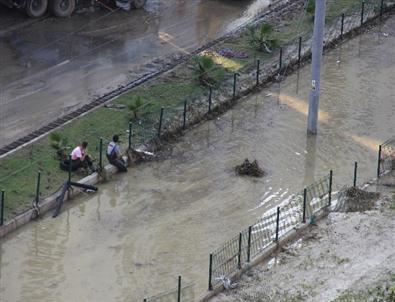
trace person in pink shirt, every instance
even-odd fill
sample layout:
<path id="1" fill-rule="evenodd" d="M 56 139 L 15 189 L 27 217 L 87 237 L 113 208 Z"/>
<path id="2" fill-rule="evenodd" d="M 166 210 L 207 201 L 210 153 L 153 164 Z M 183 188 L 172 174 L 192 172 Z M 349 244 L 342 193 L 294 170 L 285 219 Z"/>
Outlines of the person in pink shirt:
<path id="1" fill-rule="evenodd" d="M 72 153 L 71 154 L 71 160 L 72 170 L 74 171 L 80 168 L 91 169 L 89 170 L 93 171 L 93 165 L 91 160 L 88 154 L 87 153 L 87 149 L 88 143 L 84 141 L 82 144 L 73 149 Z"/>

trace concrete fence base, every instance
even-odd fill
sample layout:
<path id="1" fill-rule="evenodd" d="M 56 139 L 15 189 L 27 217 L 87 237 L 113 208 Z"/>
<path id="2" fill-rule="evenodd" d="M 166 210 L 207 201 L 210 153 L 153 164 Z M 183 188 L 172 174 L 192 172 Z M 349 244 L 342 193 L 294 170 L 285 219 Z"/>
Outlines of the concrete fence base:
<path id="1" fill-rule="evenodd" d="M 0 227 L 0 239 L 19 227 L 24 225 L 42 215 L 50 210 L 55 208 L 58 202 L 57 200 L 61 193 L 61 188 L 60 190 L 48 197 L 40 201 L 36 208 L 29 209 L 29 210 L 13 218 Z M 115 166 L 108 164 L 110 165 L 105 166 L 100 174 L 96 172 L 78 181 L 79 183 L 89 185 L 94 185 L 100 182 L 108 180 L 117 172 L 117 168 Z M 65 200 L 71 199 L 80 194 L 82 192 L 79 190 L 71 190 L 66 195 Z"/>
<path id="2" fill-rule="evenodd" d="M 304 232 L 308 229 L 312 227 L 312 225 L 305 223 L 297 226 L 281 238 L 279 238 L 278 242 L 270 244 L 261 254 L 257 256 L 248 263 L 244 265 L 241 269 L 236 272 L 232 273 L 229 277 L 232 283 L 240 279 L 242 275 L 248 271 L 252 268 L 273 257 L 274 254 L 278 252 L 280 248 L 303 237 Z M 221 285 L 208 292 L 197 301 L 199 302 L 206 302 L 210 301 L 214 297 L 226 289 Z M 325 217 L 329 214 L 328 208 L 325 208 L 315 215 L 317 220 L 321 219 Z"/>

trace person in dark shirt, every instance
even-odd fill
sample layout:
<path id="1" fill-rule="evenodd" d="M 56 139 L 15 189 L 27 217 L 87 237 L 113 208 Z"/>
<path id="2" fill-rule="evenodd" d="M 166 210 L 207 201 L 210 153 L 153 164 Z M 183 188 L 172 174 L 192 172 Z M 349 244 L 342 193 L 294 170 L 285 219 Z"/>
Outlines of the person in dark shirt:
<path id="1" fill-rule="evenodd" d="M 122 157 L 122 156 L 119 144 L 118 145 L 119 140 L 119 136 L 118 135 L 114 135 L 112 141 L 108 144 L 107 151 L 107 158 L 110 163 L 111 164 L 117 167 L 118 171 L 122 172 L 126 172 L 127 170 L 126 164 Z"/>

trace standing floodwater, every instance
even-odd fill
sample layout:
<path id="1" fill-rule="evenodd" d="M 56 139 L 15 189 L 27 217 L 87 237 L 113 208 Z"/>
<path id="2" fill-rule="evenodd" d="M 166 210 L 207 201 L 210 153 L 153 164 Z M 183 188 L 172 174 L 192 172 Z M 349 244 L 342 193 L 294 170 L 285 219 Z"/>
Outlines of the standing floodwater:
<path id="1" fill-rule="evenodd" d="M 251 96 L 225 115 L 203 124 L 187 133 L 174 147 L 172 157 L 164 161 L 148 163 L 132 169 L 128 173 L 100 187 L 100 193 L 73 201 L 57 219 L 44 218 L 21 229 L 1 241 L 0 292 L 1 302 L 28 301 L 141 301 L 145 298 L 176 287 L 178 274 L 187 282 L 194 281 L 196 292 L 200 294 L 207 288 L 208 254 L 253 222 L 269 208 L 273 207 L 290 194 L 298 192 L 307 184 L 334 169 L 335 188 L 352 184 L 354 161 L 359 163 L 359 183 L 375 176 L 378 144 L 393 135 L 395 124 L 394 84 L 395 80 L 395 20 L 391 19 L 382 29 L 385 34 L 372 31 L 348 42 L 326 55 L 323 68 L 322 91 L 318 134 L 316 138 L 306 136 L 307 99 L 309 86 L 309 65 L 297 73 L 259 93 Z M 264 178 L 254 179 L 236 176 L 233 167 L 247 158 L 257 160 L 268 174 Z"/>

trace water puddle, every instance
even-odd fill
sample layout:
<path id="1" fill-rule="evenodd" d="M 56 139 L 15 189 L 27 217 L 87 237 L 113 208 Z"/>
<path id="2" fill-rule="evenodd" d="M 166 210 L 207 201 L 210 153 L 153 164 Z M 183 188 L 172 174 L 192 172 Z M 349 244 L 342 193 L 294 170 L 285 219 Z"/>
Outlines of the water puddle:
<path id="1" fill-rule="evenodd" d="M 162 162 L 152 162 L 132 169 L 128 174 L 102 186 L 98 194 L 73 201 L 57 219 L 44 218 L 15 232 L 0 242 L 0 289 L 1 301 L 141 301 L 145 298 L 177 287 L 177 275 L 182 275 L 185 282 L 195 282 L 195 291 L 200 294 L 207 288 L 208 254 L 253 222 L 267 210 L 333 169 L 336 189 L 353 183 L 354 160 L 359 164 L 358 184 L 375 176 L 378 144 L 393 135 L 395 124 L 394 84 L 395 80 L 395 37 L 391 34 L 386 36 L 372 31 L 344 44 L 326 55 L 323 70 L 320 125 L 318 137 L 306 137 L 307 99 L 309 87 L 309 66 L 263 91 L 250 96 L 232 110 L 217 119 L 205 123 L 188 132 L 174 147 L 172 157 Z M 264 178 L 254 179 L 236 176 L 232 168 L 247 158 L 257 160 L 268 174 Z M 388 34 L 395 25 L 395 19 L 390 19 L 382 30 Z"/>

